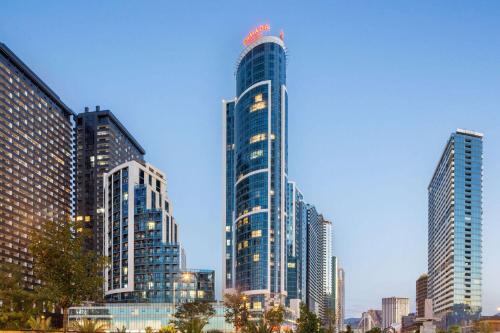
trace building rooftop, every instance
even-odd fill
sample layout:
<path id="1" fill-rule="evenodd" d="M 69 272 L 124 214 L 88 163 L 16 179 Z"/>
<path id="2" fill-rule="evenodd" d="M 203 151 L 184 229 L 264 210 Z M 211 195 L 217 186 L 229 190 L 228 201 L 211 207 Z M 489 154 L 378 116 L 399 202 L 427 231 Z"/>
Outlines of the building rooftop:
<path id="1" fill-rule="evenodd" d="M 57 105 L 61 108 L 62 111 L 68 116 L 72 116 L 76 115 L 69 107 L 62 102 L 58 95 L 43 82 L 34 72 L 3 43 L 0 42 L 0 53 L 4 56 L 17 67 L 19 71 L 25 75 L 28 78 L 45 94 Z"/>
<path id="2" fill-rule="evenodd" d="M 112 122 L 122 131 L 133 145 L 138 149 L 140 153 L 144 155 L 145 154 L 145 150 L 125 127 L 115 116 L 110 110 L 100 110 L 100 106 L 96 106 L 96 110 L 94 111 L 89 111 L 88 107 L 85 108 L 85 112 L 81 113 L 78 114 L 77 117 L 83 117 L 85 114 L 92 113 L 96 114 L 98 116 L 104 116 L 109 117 Z"/>

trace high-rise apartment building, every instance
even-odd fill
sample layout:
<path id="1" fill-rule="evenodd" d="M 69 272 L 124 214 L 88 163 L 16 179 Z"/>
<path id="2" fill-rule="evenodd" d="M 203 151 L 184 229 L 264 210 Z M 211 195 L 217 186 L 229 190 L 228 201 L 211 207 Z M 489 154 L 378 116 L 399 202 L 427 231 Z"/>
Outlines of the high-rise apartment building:
<path id="1" fill-rule="evenodd" d="M 86 246 L 102 254 L 104 237 L 103 231 L 104 225 L 104 207 L 103 174 L 121 164 L 131 160 L 143 160 L 145 151 L 110 110 L 101 110 L 97 105 L 95 111 L 91 111 L 86 107 L 84 112 L 77 115 L 76 120 L 76 172 L 75 187 L 76 191 L 75 212 L 76 219 L 85 221 L 85 226 L 91 230 L 92 239 Z"/>
<path id="2" fill-rule="evenodd" d="M 168 198 L 166 178 L 161 171 L 149 164 L 141 161 L 129 161 L 118 166 L 104 174 L 105 242 L 105 254 L 110 260 L 110 267 L 105 270 L 105 296 L 108 302 L 158 302 L 175 303 L 192 300 L 214 301 L 214 271 L 184 270 L 181 266 L 182 251 L 178 240 L 179 236 L 178 226 L 172 215 L 172 206 Z"/>
<path id="3" fill-rule="evenodd" d="M 427 274 L 423 274 L 417 279 L 416 284 L 416 316 L 419 318 L 423 318 L 425 314 L 425 301 L 428 297 L 427 289 L 428 287 L 428 276 Z"/>
<path id="4" fill-rule="evenodd" d="M 302 237 L 301 226 L 306 220 L 306 203 L 304 202 L 302 193 L 298 188 L 295 182 L 288 182 L 287 186 L 286 215 L 286 241 L 287 263 L 287 304 L 289 305 L 291 300 L 297 300 L 297 304 L 301 298 L 302 290 L 302 277 L 306 275 L 306 266 L 301 264 L 306 261 L 301 258 L 307 256 L 302 249 L 302 245 L 307 243 L 307 239 Z"/>
<path id="5" fill-rule="evenodd" d="M 338 327 L 337 331 L 339 332 L 344 330 L 345 312 L 345 273 L 343 268 L 339 267 L 337 269 L 337 310 L 336 314 L 339 327 Z M 338 261 L 337 264 L 338 266 Z"/>
<path id="6" fill-rule="evenodd" d="M 26 280 L 29 288 L 38 282 L 32 277 L 32 259 L 28 253 L 29 235 L 32 231 L 40 230 L 46 221 L 66 222 L 70 220 L 72 200 L 71 186 L 72 176 L 72 119 L 73 113 L 47 85 L 5 45 L 0 43 L 0 192 L 0 260 L 22 266 L 27 271 Z"/>
<path id="7" fill-rule="evenodd" d="M 284 303 L 286 295 L 287 279 L 285 203 L 287 164 L 287 129 L 286 48 L 282 38 L 273 36 L 263 36 L 262 32 L 269 29 L 269 25 L 263 25 L 245 39 L 245 49 L 241 52 L 236 65 L 236 97 L 229 101 L 223 101 L 223 121 L 224 205 L 224 236 L 223 292 L 239 289 L 249 296 L 249 309 L 258 311 L 272 304 Z"/>
<path id="8" fill-rule="evenodd" d="M 472 131 L 457 129 L 448 140 L 428 188 L 428 297 L 433 299 L 434 311 L 438 315 L 464 310 L 477 315 L 481 310 L 481 287 L 482 275 L 481 271 L 482 257 L 482 158 L 483 154 L 482 143 L 483 135 Z"/>
<path id="9" fill-rule="evenodd" d="M 410 313 L 409 300 L 408 298 L 394 297 L 387 298 L 382 298 L 382 325 L 381 329 L 387 328 L 395 324 L 402 324 L 402 317 L 406 316 Z"/>
<path id="10" fill-rule="evenodd" d="M 306 264 L 307 270 L 306 281 L 306 303 L 311 311 L 317 314 L 319 318 L 323 318 L 324 314 L 324 293 L 325 289 L 324 280 L 324 241 L 323 218 L 321 214 L 319 214 L 314 206 L 307 204 L 307 249 Z"/>
<path id="11" fill-rule="evenodd" d="M 337 293 L 333 290 L 336 285 L 334 279 L 337 274 L 333 272 L 333 226 L 332 222 L 323 218 L 323 273 L 324 295 L 323 293 L 325 311 L 329 309 L 334 312 L 335 310 L 335 301 L 334 295 Z M 327 320 L 325 317 L 325 323 Z"/>

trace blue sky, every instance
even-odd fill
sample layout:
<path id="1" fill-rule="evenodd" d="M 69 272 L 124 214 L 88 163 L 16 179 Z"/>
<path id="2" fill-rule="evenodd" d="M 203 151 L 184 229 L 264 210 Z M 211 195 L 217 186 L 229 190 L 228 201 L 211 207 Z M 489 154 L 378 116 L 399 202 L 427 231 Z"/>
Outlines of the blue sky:
<path id="1" fill-rule="evenodd" d="M 3 1 L 0 6 L 0 40 L 11 48 L 77 112 L 98 104 L 113 111 L 147 150 L 146 159 L 167 173 L 170 194 L 191 268 L 221 268 L 221 99 L 235 96 L 234 67 L 245 34 L 260 23 L 269 23 L 276 34 L 283 28 L 290 56 L 288 71 L 289 111 L 289 175 L 298 183 L 306 198 L 335 223 L 335 251 L 346 271 L 346 316 L 354 316 L 367 309 L 381 307 L 381 298 L 388 296 L 409 296 L 414 304 L 416 278 L 426 270 L 427 243 L 427 186 L 447 138 L 458 127 L 484 132 L 484 142 L 483 313 L 492 314 L 500 304 L 500 25 L 500 3 L 495 1 L 330 1 L 320 2 L 290 1 L 199 1 L 128 1 Z"/>

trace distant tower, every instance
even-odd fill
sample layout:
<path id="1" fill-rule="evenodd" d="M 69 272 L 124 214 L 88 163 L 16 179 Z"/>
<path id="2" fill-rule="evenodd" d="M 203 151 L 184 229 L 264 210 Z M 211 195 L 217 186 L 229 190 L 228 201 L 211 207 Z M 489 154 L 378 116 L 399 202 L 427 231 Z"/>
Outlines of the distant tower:
<path id="1" fill-rule="evenodd" d="M 338 298 L 338 309 L 337 314 L 338 318 L 337 318 L 339 325 L 338 330 L 339 332 L 344 330 L 345 312 L 345 274 L 344 269 L 339 267 L 338 269 L 337 278 L 338 288 L 337 286 Z"/>
<path id="2" fill-rule="evenodd" d="M 416 316 L 419 317 L 423 317 L 425 314 L 425 301 L 428 297 L 427 296 L 428 280 L 428 276 L 427 274 L 423 274 L 417 279 L 416 284 L 416 309 L 417 311 Z"/>
<path id="3" fill-rule="evenodd" d="M 385 329 L 389 327 L 394 324 L 402 324 L 402 317 L 408 315 L 410 311 L 409 302 L 409 298 L 393 297 L 388 298 L 382 298 L 382 329 Z"/>
<path id="4" fill-rule="evenodd" d="M 285 302 L 287 282 L 285 205 L 287 164 L 287 124 L 286 49 L 283 40 L 274 36 L 262 36 L 263 31 L 269 30 L 269 25 L 262 25 L 245 38 L 245 48 L 238 58 L 236 68 L 236 98 L 229 101 L 223 101 L 223 118 L 224 216 L 224 237 L 223 292 L 239 289 L 248 295 L 250 310 L 259 311 L 270 305 Z"/>

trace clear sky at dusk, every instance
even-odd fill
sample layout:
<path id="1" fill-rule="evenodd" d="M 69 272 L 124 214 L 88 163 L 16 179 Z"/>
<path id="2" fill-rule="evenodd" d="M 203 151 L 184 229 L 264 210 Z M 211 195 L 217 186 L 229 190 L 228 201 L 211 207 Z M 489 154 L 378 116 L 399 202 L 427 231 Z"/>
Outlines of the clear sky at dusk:
<path id="1" fill-rule="evenodd" d="M 410 296 L 414 309 L 415 279 L 427 270 L 427 186 L 448 137 L 458 127 L 484 132 L 483 253 L 483 314 L 493 314 L 500 305 L 500 1 L 278 1 L 170 1 L 4 1 L 0 1 L 0 38 L 23 60 L 77 113 L 87 106 L 111 109 L 146 150 L 146 160 L 167 173 L 169 194 L 181 229 L 180 237 L 186 249 L 188 267 L 216 269 L 219 279 L 221 264 L 221 175 L 221 99 L 235 97 L 234 68 L 245 34 L 260 23 L 269 23 L 275 35 L 283 28 L 289 53 L 287 82 L 289 97 L 289 177 L 297 182 L 307 200 L 334 222 L 335 232 L 334 250 L 346 271 L 346 316 L 356 316 L 370 308 L 381 308 L 381 297 Z"/>

